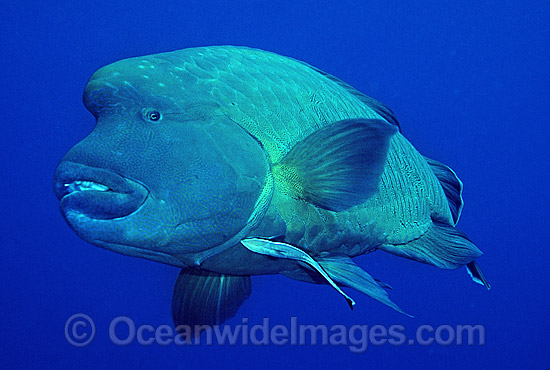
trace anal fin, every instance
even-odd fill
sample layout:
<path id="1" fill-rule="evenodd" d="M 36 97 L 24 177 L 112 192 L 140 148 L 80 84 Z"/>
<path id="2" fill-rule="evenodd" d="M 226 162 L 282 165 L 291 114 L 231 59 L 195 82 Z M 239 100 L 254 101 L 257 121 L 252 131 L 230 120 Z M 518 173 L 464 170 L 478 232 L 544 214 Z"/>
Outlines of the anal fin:
<path id="1" fill-rule="evenodd" d="M 482 255 L 482 253 L 473 242 L 470 241 L 465 234 L 455 227 L 433 220 L 433 223 L 424 235 L 417 239 L 401 244 L 384 244 L 379 247 L 383 251 L 420 262 L 433 265 L 440 268 L 453 269 L 466 265 Z"/>

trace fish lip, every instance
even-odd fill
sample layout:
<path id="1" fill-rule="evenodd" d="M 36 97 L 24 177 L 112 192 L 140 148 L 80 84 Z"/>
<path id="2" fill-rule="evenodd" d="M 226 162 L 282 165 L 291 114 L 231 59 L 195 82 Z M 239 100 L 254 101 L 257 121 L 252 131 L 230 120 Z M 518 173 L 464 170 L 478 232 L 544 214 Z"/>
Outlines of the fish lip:
<path id="1" fill-rule="evenodd" d="M 61 210 L 65 217 L 70 213 L 80 213 L 91 219 L 106 220 L 125 217 L 137 211 L 145 202 L 149 195 L 149 189 L 141 183 L 121 175 L 111 170 L 69 161 L 62 161 L 56 169 L 53 182 L 54 192 L 60 203 Z M 69 191 L 69 185 L 76 181 L 87 181 L 105 186 L 109 190 L 85 190 Z"/>
<path id="2" fill-rule="evenodd" d="M 69 161 L 62 161 L 57 168 L 54 178 L 54 191 L 59 201 L 70 193 L 65 185 L 78 181 L 89 181 L 109 187 L 109 191 L 120 193 L 132 193 L 133 187 L 128 183 L 133 181 L 110 170 Z"/>

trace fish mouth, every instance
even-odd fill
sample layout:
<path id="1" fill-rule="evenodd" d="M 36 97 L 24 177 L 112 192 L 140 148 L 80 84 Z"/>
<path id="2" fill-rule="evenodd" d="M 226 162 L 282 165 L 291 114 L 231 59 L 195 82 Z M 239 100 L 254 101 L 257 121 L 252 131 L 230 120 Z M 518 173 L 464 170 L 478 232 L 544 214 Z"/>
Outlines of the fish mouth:
<path id="1" fill-rule="evenodd" d="M 57 168 L 54 177 L 54 191 L 60 203 L 60 208 L 65 218 L 70 214 L 82 215 L 92 219 L 107 220 L 125 217 L 135 212 L 143 205 L 149 194 L 148 189 L 143 185 L 110 170 L 68 161 L 62 161 Z"/>

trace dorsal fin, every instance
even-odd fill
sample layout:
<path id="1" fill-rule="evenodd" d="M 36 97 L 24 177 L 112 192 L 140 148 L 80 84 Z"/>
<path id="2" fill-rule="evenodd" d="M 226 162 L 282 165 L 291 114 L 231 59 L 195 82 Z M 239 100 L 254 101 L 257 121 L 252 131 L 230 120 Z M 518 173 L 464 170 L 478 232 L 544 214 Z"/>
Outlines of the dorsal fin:
<path id="1" fill-rule="evenodd" d="M 341 211 L 363 203 L 370 197 L 378 191 L 380 179 L 384 169 L 390 140 L 397 130 L 396 127 L 381 119 L 352 119 L 339 121 L 318 130 L 296 144 L 282 160 L 273 167 L 274 178 L 282 184 L 289 195 L 295 198 L 304 200 L 319 207 L 333 211 Z"/>
<path id="2" fill-rule="evenodd" d="M 456 174 L 452 169 L 438 161 L 425 157 L 424 157 L 427 161 L 435 175 L 439 181 L 446 195 L 455 225 L 457 224 L 463 207 L 463 201 L 462 196 L 463 184 Z"/>
<path id="3" fill-rule="evenodd" d="M 399 123 L 395 115 L 391 109 L 379 101 L 364 94 L 347 83 L 334 76 L 304 62 L 297 60 L 302 64 L 308 67 L 334 82 L 345 89 L 351 94 L 355 96 L 387 121 L 393 125 L 397 126 L 401 133 L 401 128 Z"/>

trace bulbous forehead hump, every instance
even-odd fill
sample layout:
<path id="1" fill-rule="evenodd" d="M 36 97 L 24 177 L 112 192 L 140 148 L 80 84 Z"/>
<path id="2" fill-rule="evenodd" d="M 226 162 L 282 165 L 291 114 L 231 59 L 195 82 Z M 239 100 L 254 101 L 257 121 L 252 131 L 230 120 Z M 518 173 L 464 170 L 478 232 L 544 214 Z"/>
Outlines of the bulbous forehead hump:
<path id="1" fill-rule="evenodd" d="M 202 58 L 200 54 L 192 54 L 183 50 L 179 51 L 125 59 L 118 61 L 101 68 L 94 73 L 90 80 L 129 80 L 159 87 L 168 87 L 185 86 L 189 88 L 200 84 L 215 81 L 219 79 L 219 68 L 230 61 L 215 64 Z"/>
<path id="2" fill-rule="evenodd" d="M 193 73 L 188 70 L 194 70 L 183 58 L 171 55 L 171 53 L 125 59 L 105 66 L 96 71 L 89 80 L 84 91 L 84 103 L 93 110 L 99 107 L 133 103 L 144 106 L 153 105 L 157 107 L 174 108 L 187 106 L 197 100 L 203 102 L 209 98 L 212 87 L 206 83 L 212 80 L 212 75 L 205 72 L 201 73 Z"/>

